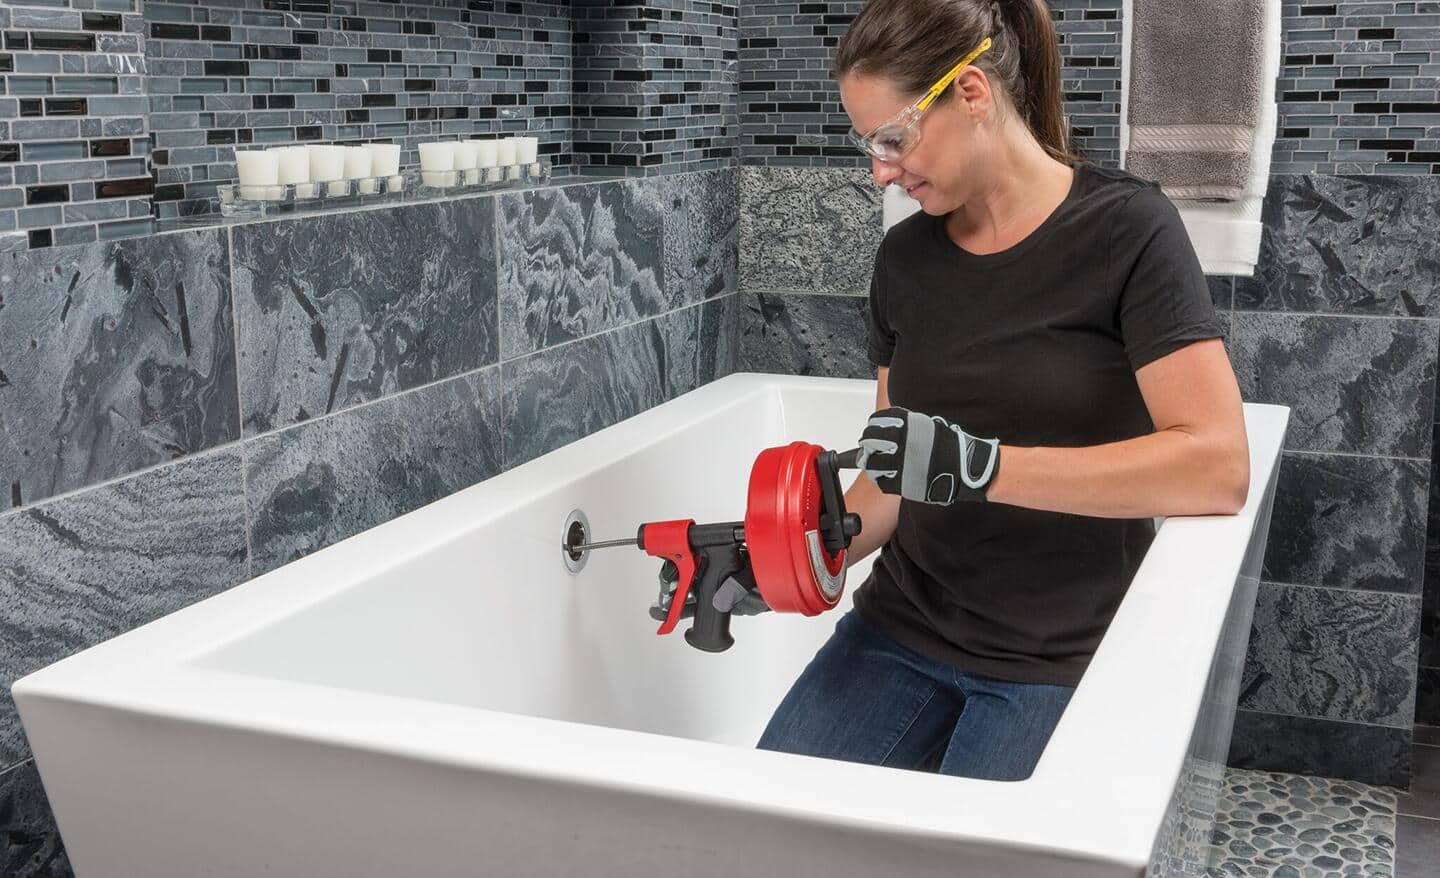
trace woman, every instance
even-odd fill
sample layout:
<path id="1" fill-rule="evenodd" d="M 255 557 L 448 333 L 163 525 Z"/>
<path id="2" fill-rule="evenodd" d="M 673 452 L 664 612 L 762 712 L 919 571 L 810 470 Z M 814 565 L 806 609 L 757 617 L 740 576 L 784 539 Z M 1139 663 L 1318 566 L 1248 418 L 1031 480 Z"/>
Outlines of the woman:
<path id="1" fill-rule="evenodd" d="M 1203 274 L 1176 209 L 1155 185 L 1118 171 L 1078 163 L 1067 153 L 1057 38 L 1044 0 L 871 0 L 839 45 L 834 70 L 856 143 L 870 155 L 877 184 L 901 184 L 924 209 L 889 231 L 877 255 L 870 298 L 869 357 L 878 369 L 877 410 L 861 439 L 864 473 L 845 497 L 865 526 L 849 552 L 852 562 L 884 546 L 854 604 L 781 704 L 759 743 L 762 748 L 996 780 L 1024 779 L 1032 770 L 1153 537 L 1152 516 L 1237 513 L 1245 501 L 1250 473 L 1241 402 Z"/>

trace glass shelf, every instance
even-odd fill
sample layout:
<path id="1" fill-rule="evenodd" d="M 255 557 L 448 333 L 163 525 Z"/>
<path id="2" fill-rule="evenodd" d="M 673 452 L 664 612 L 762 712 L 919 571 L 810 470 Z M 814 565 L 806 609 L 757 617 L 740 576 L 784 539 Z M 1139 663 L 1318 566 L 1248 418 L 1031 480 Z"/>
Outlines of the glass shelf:
<path id="1" fill-rule="evenodd" d="M 405 168 L 398 175 L 325 182 L 253 186 L 227 183 L 216 188 L 222 215 L 228 218 L 250 218 L 401 201 L 412 199 L 498 190 L 511 187 L 543 184 L 552 177 L 549 164 L 538 163 L 454 171 L 422 171 L 415 167 Z"/>

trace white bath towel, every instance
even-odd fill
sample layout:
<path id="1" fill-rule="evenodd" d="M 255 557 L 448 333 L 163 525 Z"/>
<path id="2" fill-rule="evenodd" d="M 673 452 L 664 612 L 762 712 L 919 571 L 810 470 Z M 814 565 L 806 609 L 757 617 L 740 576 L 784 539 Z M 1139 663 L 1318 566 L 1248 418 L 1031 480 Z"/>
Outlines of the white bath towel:
<path id="1" fill-rule="evenodd" d="M 1225 203 L 1175 201 L 1202 266 L 1208 274 L 1253 276 L 1261 241 L 1263 200 L 1268 185 L 1271 155 L 1278 125 L 1275 89 L 1281 59 L 1281 0 L 1266 0 L 1264 22 L 1265 71 L 1261 89 L 1261 119 L 1257 130 L 1248 183 L 1244 196 L 1237 201 Z M 1123 159 L 1128 147 L 1128 76 L 1122 76 L 1120 153 Z M 1124 31 L 1122 54 L 1122 71 L 1129 71 L 1130 29 L 1133 12 L 1131 0 L 1123 0 Z"/>

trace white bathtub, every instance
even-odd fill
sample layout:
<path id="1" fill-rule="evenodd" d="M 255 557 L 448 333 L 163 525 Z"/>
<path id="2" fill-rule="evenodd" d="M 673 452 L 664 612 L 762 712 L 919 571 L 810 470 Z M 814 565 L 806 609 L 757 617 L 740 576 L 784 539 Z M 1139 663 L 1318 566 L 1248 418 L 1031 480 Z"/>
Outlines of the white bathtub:
<path id="1" fill-rule="evenodd" d="M 1178 872 L 1209 816 L 1204 804 L 1226 746 L 1287 410 L 1247 406 L 1254 483 L 1240 516 L 1166 521 L 1036 770 L 1025 782 L 986 782 L 752 750 L 774 706 L 839 618 L 768 615 L 734 619 L 735 648 L 718 655 L 697 652 L 677 633 L 661 639 L 646 611 L 656 593 L 657 562 L 632 549 L 595 552 L 577 577 L 566 572 L 558 546 L 566 514 L 582 507 L 599 538 L 629 536 L 644 519 L 740 519 L 747 473 L 757 450 L 798 438 L 849 449 L 873 404 L 873 382 L 735 374 L 460 493 L 24 677 L 14 695 L 70 857 L 80 878 L 231 876 L 866 876 L 1114 876 Z M 853 589 L 868 572 L 868 561 L 851 570 Z"/>

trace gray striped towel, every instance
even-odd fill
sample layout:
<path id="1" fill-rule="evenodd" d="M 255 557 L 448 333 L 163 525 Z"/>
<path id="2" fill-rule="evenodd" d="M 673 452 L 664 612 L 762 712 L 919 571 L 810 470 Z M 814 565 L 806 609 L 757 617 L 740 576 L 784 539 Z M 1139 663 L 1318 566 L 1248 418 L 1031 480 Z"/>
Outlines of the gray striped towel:
<path id="1" fill-rule="evenodd" d="M 1262 76 L 1268 75 L 1264 61 L 1264 0 L 1133 0 L 1128 102 L 1129 141 L 1125 168 L 1136 175 L 1158 182 L 1170 198 L 1211 201 L 1233 201 L 1245 194 L 1259 119 Z"/>

